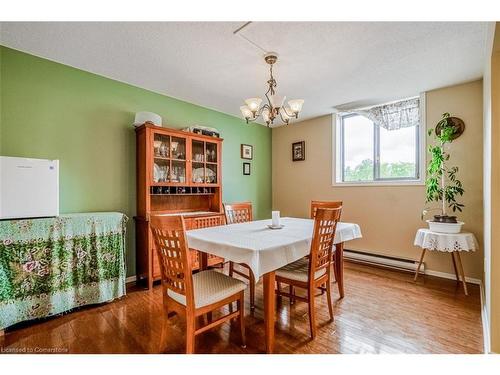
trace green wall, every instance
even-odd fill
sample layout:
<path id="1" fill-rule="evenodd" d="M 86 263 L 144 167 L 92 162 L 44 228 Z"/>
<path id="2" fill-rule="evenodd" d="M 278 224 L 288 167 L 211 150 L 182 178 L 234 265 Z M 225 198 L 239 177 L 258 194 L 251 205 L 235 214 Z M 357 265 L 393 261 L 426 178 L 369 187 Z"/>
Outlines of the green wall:
<path id="1" fill-rule="evenodd" d="M 159 113 L 167 127 L 180 128 L 196 124 L 218 128 L 224 140 L 223 147 L 223 201 L 253 201 L 256 218 L 270 217 L 271 203 L 271 130 L 257 124 L 247 125 L 239 118 L 172 98 L 4 47 L 0 46 L 0 154 L 4 156 L 17 156 L 54 159 L 60 159 L 60 205 L 62 213 L 101 211 L 119 211 L 129 215 L 127 257 L 128 275 L 135 275 L 135 249 L 133 223 L 136 203 L 135 174 L 135 133 L 132 125 L 135 112 L 144 110 Z M 254 145 L 251 176 L 243 176 L 239 149 L 242 143 Z"/>

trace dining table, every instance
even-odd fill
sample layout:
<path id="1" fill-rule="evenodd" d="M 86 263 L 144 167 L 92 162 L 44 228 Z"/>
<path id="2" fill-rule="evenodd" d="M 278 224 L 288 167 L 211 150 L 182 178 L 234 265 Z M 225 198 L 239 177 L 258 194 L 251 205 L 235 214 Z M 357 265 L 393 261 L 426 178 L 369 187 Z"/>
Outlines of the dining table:
<path id="1" fill-rule="evenodd" d="M 190 230 L 186 232 L 189 248 L 200 251 L 200 269 L 207 269 L 207 254 L 213 254 L 232 262 L 246 264 L 253 273 L 257 282 L 261 276 L 263 281 L 265 337 L 265 348 L 267 353 L 273 353 L 275 337 L 275 270 L 300 259 L 309 254 L 313 234 L 314 220 L 310 219 L 286 217 L 280 220 L 281 229 L 271 229 L 271 220 L 262 220 Z M 344 242 L 362 237 L 361 230 L 358 224 L 353 223 L 339 222 L 337 226 L 334 241 L 335 250 L 334 254 L 337 279 L 340 297 L 344 298 L 343 261 L 343 252 Z"/>

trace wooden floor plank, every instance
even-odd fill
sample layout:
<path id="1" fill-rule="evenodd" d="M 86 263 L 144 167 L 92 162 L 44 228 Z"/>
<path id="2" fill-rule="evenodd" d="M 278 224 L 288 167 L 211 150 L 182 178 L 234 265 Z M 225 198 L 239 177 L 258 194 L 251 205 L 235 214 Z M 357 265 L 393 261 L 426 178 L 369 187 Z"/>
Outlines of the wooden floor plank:
<path id="1" fill-rule="evenodd" d="M 318 336 L 314 341 L 310 341 L 306 303 L 297 302 L 291 306 L 286 298 L 276 304 L 276 332 L 275 353 L 482 353 L 482 335 L 479 287 L 469 284 L 469 296 L 464 295 L 462 287 L 454 281 L 425 276 L 414 282 L 411 274 L 346 263 L 345 276 L 345 298 L 340 300 L 336 287 L 333 294 L 335 321 L 330 323 L 325 294 L 317 298 Z M 44 353 L 51 349 L 61 353 L 184 353 L 185 331 L 185 321 L 176 315 L 167 320 L 163 314 L 160 287 L 155 287 L 151 292 L 132 285 L 125 298 L 106 304 L 82 308 L 61 316 L 19 324 L 6 330 L 5 336 L 0 339 L 0 347 L 9 352 L 26 352 L 41 348 Z M 251 312 L 246 298 L 246 315 L 247 349 L 242 349 L 239 344 L 239 330 L 237 321 L 226 323 L 197 337 L 196 353 L 263 353 L 265 334 L 262 283 L 258 283 L 256 291 L 256 310 Z M 219 314 L 227 313 L 228 309 L 222 309 Z"/>

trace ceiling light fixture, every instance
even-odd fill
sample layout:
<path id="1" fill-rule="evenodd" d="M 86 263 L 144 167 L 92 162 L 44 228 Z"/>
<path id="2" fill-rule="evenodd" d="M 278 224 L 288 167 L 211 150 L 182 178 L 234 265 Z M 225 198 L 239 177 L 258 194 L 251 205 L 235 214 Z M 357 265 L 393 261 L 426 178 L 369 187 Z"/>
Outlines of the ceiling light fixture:
<path id="1" fill-rule="evenodd" d="M 273 75 L 273 66 L 276 62 L 278 58 L 278 54 L 274 52 L 269 52 L 264 55 L 265 62 L 270 65 L 270 78 L 267 82 L 269 88 L 265 94 L 267 101 L 261 108 L 262 99 L 257 97 L 251 98 L 245 100 L 245 105 L 240 107 L 241 112 L 247 123 L 255 121 L 260 115 L 268 127 L 274 124 L 274 120 L 279 117 L 284 124 L 289 124 L 291 118 L 297 119 L 298 115 L 302 108 L 304 101 L 303 99 L 297 99 L 288 101 L 288 107 L 284 106 L 286 97 L 277 95 L 275 89 L 277 87 L 277 83 Z"/>

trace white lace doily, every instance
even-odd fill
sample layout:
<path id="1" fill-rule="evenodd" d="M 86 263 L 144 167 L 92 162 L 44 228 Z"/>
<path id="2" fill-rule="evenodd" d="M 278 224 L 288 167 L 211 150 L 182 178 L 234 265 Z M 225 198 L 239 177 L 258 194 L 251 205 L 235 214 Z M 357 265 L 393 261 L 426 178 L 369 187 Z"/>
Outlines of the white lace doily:
<path id="1" fill-rule="evenodd" d="M 475 236 L 471 233 L 465 233 L 451 234 L 434 232 L 427 229 L 418 229 L 415 239 L 414 245 L 429 250 L 446 252 L 461 251 L 474 251 L 479 247 Z"/>

